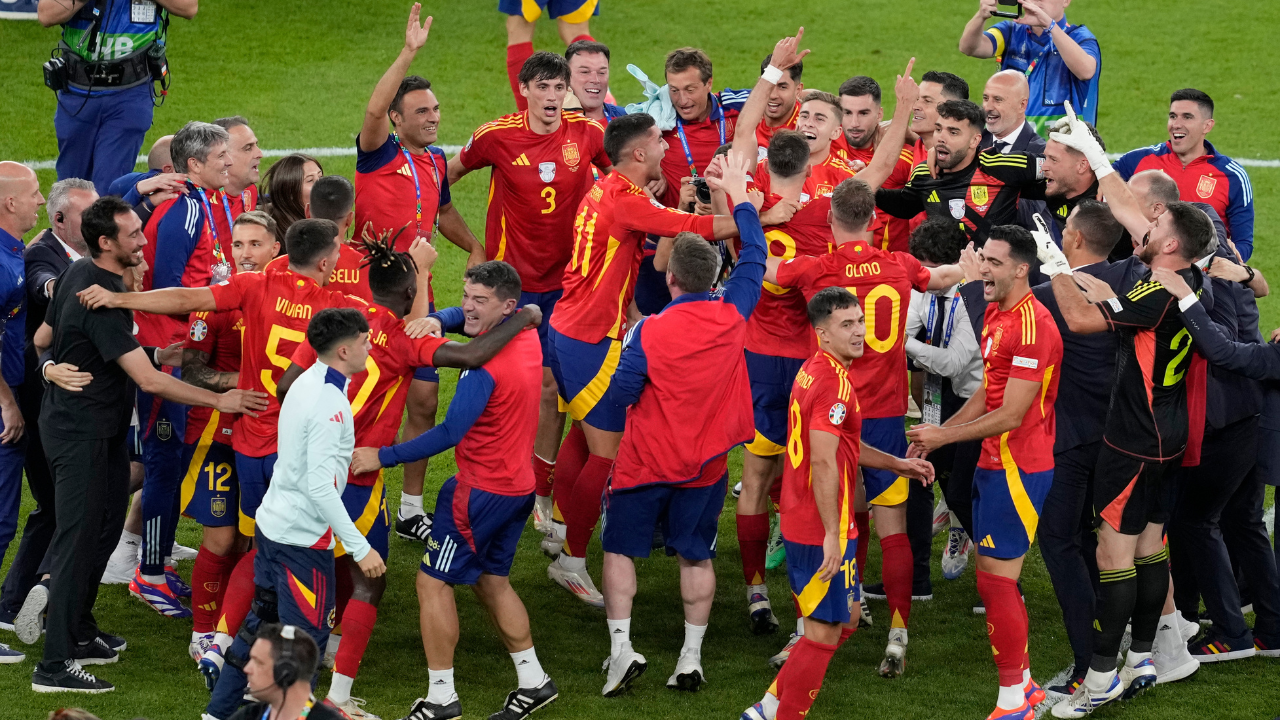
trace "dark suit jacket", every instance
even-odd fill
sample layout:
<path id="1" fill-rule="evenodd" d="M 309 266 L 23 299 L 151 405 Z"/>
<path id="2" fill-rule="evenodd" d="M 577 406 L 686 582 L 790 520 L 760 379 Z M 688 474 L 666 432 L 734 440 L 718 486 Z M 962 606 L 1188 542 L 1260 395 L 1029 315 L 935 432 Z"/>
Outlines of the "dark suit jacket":
<path id="1" fill-rule="evenodd" d="M 1055 226 L 1043 200 L 1019 199 L 1017 211 L 1017 224 L 1029 230 L 1034 230 L 1036 226 L 1032 217 L 1035 213 L 1040 213 L 1046 220 L 1056 243 L 1061 244 L 1061 230 Z M 1025 152 L 1039 155 L 1044 153 L 1047 143 L 1046 139 L 1038 135 L 1034 127 L 1029 122 L 1025 122 L 1022 131 L 1012 145 L 1011 152 Z M 992 134 L 984 129 L 980 143 L 980 151 L 994 147 L 995 140 Z"/>
<path id="2" fill-rule="evenodd" d="M 59 242 L 53 235 L 51 229 L 47 229 L 28 245 L 24 253 L 27 316 L 26 321 L 26 341 L 25 364 L 27 377 L 31 377 L 35 367 L 37 358 L 34 347 L 33 336 L 45 319 L 50 299 L 45 293 L 45 287 L 48 280 L 58 278 L 72 263 Z"/>

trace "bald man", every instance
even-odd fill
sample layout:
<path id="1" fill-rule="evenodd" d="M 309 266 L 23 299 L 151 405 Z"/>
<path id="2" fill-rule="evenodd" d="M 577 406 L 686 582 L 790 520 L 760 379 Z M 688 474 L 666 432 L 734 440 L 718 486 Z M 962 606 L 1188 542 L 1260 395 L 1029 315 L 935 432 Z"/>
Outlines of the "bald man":
<path id="1" fill-rule="evenodd" d="M 983 90 L 982 105 L 986 123 L 986 130 L 983 134 L 981 150 L 994 149 L 1004 154 L 1011 152 L 1042 153 L 1047 142 L 1037 134 L 1034 128 L 1026 119 L 1029 88 L 1025 75 L 1012 69 L 995 73 L 987 82 Z"/>
<path id="2" fill-rule="evenodd" d="M 166 135 L 156 140 L 148 152 L 148 170 L 140 172 L 131 172 L 120 177 L 111 184 L 107 194 L 118 196 L 133 207 L 145 226 L 156 207 L 184 191 L 185 174 L 175 173 L 170 151 L 173 135 Z"/>

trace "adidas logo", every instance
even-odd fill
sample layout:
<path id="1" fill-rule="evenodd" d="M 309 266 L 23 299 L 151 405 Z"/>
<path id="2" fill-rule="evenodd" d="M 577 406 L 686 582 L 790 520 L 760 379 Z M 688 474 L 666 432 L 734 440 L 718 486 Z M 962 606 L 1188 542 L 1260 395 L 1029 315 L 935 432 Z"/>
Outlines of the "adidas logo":
<path id="1" fill-rule="evenodd" d="M 530 166 L 531 164 L 526 155 L 523 153 L 518 157 L 512 161 L 511 165 L 522 166 Z"/>
<path id="2" fill-rule="evenodd" d="M 442 679 L 435 681 L 434 685 L 438 685 L 442 686 L 448 684 Z"/>
<path id="3" fill-rule="evenodd" d="M 935 203 L 941 202 L 936 190 L 931 192 L 926 201 L 926 202 L 930 202 Z"/>
<path id="4" fill-rule="evenodd" d="M 620 628 L 613 630 L 614 635 L 615 634 L 623 634 L 623 630 Z"/>
<path id="5" fill-rule="evenodd" d="M 1170 630 L 1173 628 L 1167 624 L 1163 624 L 1159 629 L 1161 632 Z"/>
<path id="6" fill-rule="evenodd" d="M 408 177 L 412 177 L 412 171 L 407 163 L 401 166 L 396 172 L 399 174 L 404 175 Z"/>
<path id="7" fill-rule="evenodd" d="M 521 666 L 529 664 L 527 660 L 522 660 L 519 664 L 518 662 L 518 666 Z"/>
<path id="8" fill-rule="evenodd" d="M 335 422 L 341 424 L 343 423 L 343 416 L 341 411 L 330 418 L 330 421 Z"/>
<path id="9" fill-rule="evenodd" d="M 990 535 L 986 535 L 980 542 L 979 545 L 987 548 L 994 549 L 995 547 L 994 543 Z"/>

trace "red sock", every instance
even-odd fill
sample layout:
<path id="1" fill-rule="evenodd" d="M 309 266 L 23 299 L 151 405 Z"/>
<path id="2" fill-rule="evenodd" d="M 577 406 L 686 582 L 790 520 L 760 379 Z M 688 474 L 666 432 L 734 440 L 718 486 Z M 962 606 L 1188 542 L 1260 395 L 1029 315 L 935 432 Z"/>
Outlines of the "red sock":
<path id="1" fill-rule="evenodd" d="M 200 633 L 210 633 L 214 631 L 219 614 L 220 598 L 225 588 L 225 577 L 234 565 L 235 555 L 218 556 L 201 545 L 198 552 L 191 574 L 193 631 Z"/>
<path id="2" fill-rule="evenodd" d="M 769 496 L 772 504 L 775 509 L 780 506 L 782 484 L 780 474 L 771 485 Z"/>
<path id="3" fill-rule="evenodd" d="M 767 513 L 748 515 L 740 514 L 736 515 L 737 534 L 742 560 L 743 574 L 747 585 L 765 584 L 766 568 L 766 554 L 769 536 L 769 517 Z"/>
<path id="4" fill-rule="evenodd" d="M 600 516 L 602 495 L 614 463 L 612 459 L 590 454 L 575 485 L 567 508 L 562 505 L 562 513 L 566 511 L 566 536 L 565 551 L 572 557 L 585 557 L 585 552 Z"/>
<path id="5" fill-rule="evenodd" d="M 584 33 L 573 38 L 570 42 L 570 44 L 581 41 L 585 41 L 594 42 L 594 38 L 590 35 Z"/>
<path id="6" fill-rule="evenodd" d="M 528 107 L 527 99 L 521 95 L 518 77 L 523 65 L 534 53 L 533 42 L 527 42 L 507 46 L 507 71 L 510 84 L 518 111 L 525 111 Z"/>
<path id="7" fill-rule="evenodd" d="M 871 541 L 870 528 L 869 512 L 855 512 L 855 519 L 858 537 L 858 542 L 856 550 L 857 578 L 861 582 L 865 568 L 869 545 Z"/>
<path id="8" fill-rule="evenodd" d="M 1023 676 L 1023 666 L 1027 656 L 1028 629 L 1024 619 L 1026 615 L 1015 580 L 984 572 L 977 571 L 977 588 L 986 608 L 987 626 L 1001 685 L 1006 686 L 1021 684 Z"/>
<path id="9" fill-rule="evenodd" d="M 230 575 L 222 603 L 222 613 L 215 631 L 233 636 L 237 633 L 249 612 L 255 594 L 254 573 L 255 548 L 241 556 Z"/>
<path id="10" fill-rule="evenodd" d="M 575 485 L 589 454 L 584 433 L 579 425 L 573 425 L 566 436 L 557 455 L 556 475 L 553 496 L 557 515 L 563 521 L 563 512 L 559 506 L 568 505 Z"/>
<path id="11" fill-rule="evenodd" d="M 841 647 L 854 633 L 857 627 L 847 627 L 842 629 L 839 642 L 838 640 L 837 648 Z"/>
<path id="12" fill-rule="evenodd" d="M 1022 670 L 1030 670 L 1029 639 L 1029 616 L 1026 608 L 1024 599 L 1019 591 L 1018 596 L 1018 600 L 1021 611 L 1023 636 L 1027 641 L 1024 647 L 1024 654 Z"/>
<path id="13" fill-rule="evenodd" d="M 837 646 L 818 643 L 812 641 L 806 637 L 801 639 L 792 651 L 786 663 L 787 679 L 785 686 L 779 686 L 779 705 L 775 720 L 803 720 L 818 694 L 823 682 L 827 668 Z"/>
<path id="14" fill-rule="evenodd" d="M 335 659 L 334 672 L 354 679 L 357 673 L 377 619 L 377 608 L 369 603 L 356 599 L 351 599 L 348 603 L 343 620 L 343 639 L 339 646 Z"/>
<path id="15" fill-rule="evenodd" d="M 549 462 L 534 454 L 532 458 L 533 471 L 535 482 L 535 492 L 538 497 L 550 497 L 552 490 L 552 477 L 556 466 L 555 463 Z"/>
<path id="16" fill-rule="evenodd" d="M 913 576 L 913 556 L 907 534 L 899 533 L 881 539 L 882 559 L 882 578 L 885 592 L 891 615 L 890 628 L 907 628 L 909 622 Z"/>

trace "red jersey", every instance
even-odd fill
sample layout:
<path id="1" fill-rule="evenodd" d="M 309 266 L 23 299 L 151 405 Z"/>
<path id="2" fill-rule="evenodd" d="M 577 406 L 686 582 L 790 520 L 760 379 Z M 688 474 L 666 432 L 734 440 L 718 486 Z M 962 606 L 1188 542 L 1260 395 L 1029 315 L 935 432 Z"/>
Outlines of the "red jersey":
<path id="1" fill-rule="evenodd" d="M 620 339 L 625 331 L 626 314 L 634 296 L 635 282 L 643 255 L 643 245 L 647 232 L 667 238 L 684 231 L 696 232 L 709 240 L 714 240 L 714 216 L 699 216 L 670 209 L 653 200 L 621 173 L 614 172 L 595 184 L 583 199 L 574 223 L 572 254 L 563 272 L 564 293 L 552 315 L 551 326 L 558 332 L 582 342 L 597 343 L 606 338 Z"/>
<path id="2" fill-rule="evenodd" d="M 433 366 L 433 355 L 439 347 L 449 342 L 447 338 L 428 336 L 413 341 L 404 333 L 404 321 L 384 306 L 371 304 L 364 310 L 370 329 L 371 348 L 365 370 L 352 376 L 348 385 L 348 397 L 352 408 L 356 446 L 377 448 L 395 444 L 402 421 L 410 382 L 416 368 Z M 315 350 L 304 339 L 292 356 L 292 363 L 308 369 L 316 360 Z M 380 470 L 358 475 L 349 471 L 347 484 L 372 487 L 378 482 Z"/>
<path id="3" fill-rule="evenodd" d="M 983 439 L 978 467 L 991 470 L 1020 470 L 1025 473 L 1040 472 L 1054 468 L 1053 449 L 1056 429 L 1054 408 L 1060 375 L 1058 368 L 1062 361 L 1063 347 L 1057 324 L 1049 311 L 1029 292 L 1008 311 L 1001 311 L 997 303 L 989 303 L 985 313 L 981 344 L 984 366 L 985 409 L 990 412 L 1002 407 L 1008 379 L 1013 378 L 1040 383 L 1040 391 L 1018 427 L 1006 433 Z"/>
<path id="4" fill-rule="evenodd" d="M 211 288 L 219 311 L 242 310 L 244 324 L 239 388 L 267 392 L 269 406 L 256 417 L 242 415 L 237 418 L 233 438 L 235 452 L 251 457 L 263 457 L 276 452 L 277 422 L 280 406 L 276 396 L 276 387 L 298 344 L 304 341 L 307 325 L 316 312 L 331 307 L 367 307 L 365 302 L 322 287 L 314 280 L 296 273 L 286 267 L 276 272 L 236 274 L 229 282 Z"/>
<path id="5" fill-rule="evenodd" d="M 678 118 L 673 129 L 663 132 L 662 137 L 668 143 L 668 148 L 662 160 L 661 170 L 667 186 L 662 195 L 658 198 L 664 206 L 674 207 L 678 204 L 681 178 L 702 176 L 717 148 L 733 139 L 737 117 L 751 91 L 726 89 L 709 97 L 710 109 L 707 119 L 696 122 L 686 122 Z"/>
<path id="6" fill-rule="evenodd" d="M 214 222 L 219 238 L 226 238 L 227 249 L 230 249 L 231 238 L 234 221 L 243 212 L 255 210 L 258 206 L 259 196 L 257 186 L 252 184 L 238 195 L 231 196 L 223 188 L 209 197 Z M 233 263 L 232 273 L 237 272 L 239 268 Z"/>
<path id="7" fill-rule="evenodd" d="M 907 409 L 907 371 L 905 349 L 906 312 L 912 289 L 925 292 L 930 280 L 930 271 L 910 254 L 880 250 L 861 241 L 854 241 L 837 246 L 833 254 L 817 257 L 792 259 L 780 265 L 776 273 L 779 285 L 801 288 L 807 301 L 824 288 L 835 286 L 844 287 L 859 299 L 865 313 L 866 333 L 864 355 L 853 361 L 852 372 L 858 396 L 868 406 L 863 415 L 869 418 L 902 417 Z"/>
<path id="8" fill-rule="evenodd" d="M 536 332 L 526 330 L 519 333 L 491 360 L 475 372 L 488 374 L 491 385 L 483 410 L 456 446 L 457 480 L 460 484 L 501 495 L 527 495 L 534 491 L 534 482 L 531 459 L 538 421 L 538 401 L 541 393 L 542 373 L 541 345 Z"/>
<path id="9" fill-rule="evenodd" d="M 354 246 L 346 243 L 341 243 L 339 258 L 325 288 L 363 299 L 368 302 L 372 302 L 372 295 L 366 270 L 362 265 L 365 261 L 366 255 Z"/>
<path id="10" fill-rule="evenodd" d="M 870 229 L 873 235 L 873 243 L 881 249 L 897 252 L 908 252 L 911 221 L 894 217 L 886 212 L 877 212 Z M 889 177 L 881 186 L 886 189 L 899 189 L 905 187 L 917 162 L 912 146 L 904 145 Z M 848 163 L 859 161 L 868 165 L 874 157 L 875 145 L 859 148 L 850 147 L 842 132 L 840 137 L 832 143 L 832 153 L 840 157 Z"/>
<path id="11" fill-rule="evenodd" d="M 769 126 L 763 117 L 756 127 L 756 140 L 759 151 L 759 159 L 764 160 L 767 156 L 767 148 L 774 134 L 780 130 L 795 130 L 801 103 L 797 100 L 789 116 L 783 123 L 776 127 Z"/>
<path id="12" fill-rule="evenodd" d="M 819 165 L 810 165 L 810 174 L 805 180 L 802 190 L 802 201 L 812 198 L 827 197 L 831 195 L 835 187 L 845 180 L 854 176 L 854 172 L 847 163 L 833 153 L 829 154 Z M 767 159 L 758 164 L 753 180 L 756 186 L 763 192 L 768 194 L 771 186 L 771 177 L 768 171 Z"/>
<path id="13" fill-rule="evenodd" d="M 810 433 L 815 430 L 835 435 L 839 440 L 837 452 L 837 503 L 840 526 L 846 529 L 841 539 L 850 540 L 857 538 L 857 529 L 853 511 L 854 495 L 860 449 L 861 416 L 858 397 L 849 376 L 849 372 L 833 355 L 821 350 L 801 367 L 792 386 L 789 407 L 787 453 L 783 465 L 782 492 L 779 512 L 782 536 L 792 542 L 816 546 L 823 545 L 825 532 L 812 486 Z"/>
<path id="14" fill-rule="evenodd" d="M 574 213 L 595 180 L 589 167 L 592 163 L 603 169 L 611 166 L 603 146 L 604 126 L 576 112 L 563 111 L 559 128 L 548 135 L 538 134 L 529 128 L 527 112 L 508 115 L 478 127 L 457 158 L 469 170 L 492 167 L 485 233 L 486 258 L 503 261 L 513 265 L 521 277 L 523 291 L 540 293 L 560 290 L 572 246 Z"/>
<path id="15" fill-rule="evenodd" d="M 243 325 L 241 310 L 234 309 L 223 312 L 197 312 L 191 314 L 189 330 L 183 348 L 197 350 L 210 355 L 206 364 L 209 369 L 220 372 L 237 372 L 240 368 Z M 208 407 L 191 406 L 188 413 L 184 442 L 189 445 L 212 441 L 230 445 L 232 443 L 235 415 L 225 414 Z"/>
<path id="16" fill-rule="evenodd" d="M 764 355 L 802 359 L 810 357 L 814 334 L 808 321 L 806 299 L 799 289 L 779 286 L 765 281 L 760 298 L 748 321 L 745 348 L 751 352 Z M 832 251 L 833 241 L 828 216 L 830 209 L 830 197 L 821 197 L 806 203 L 786 224 L 765 228 L 765 238 L 769 256 L 786 261 L 796 257 L 826 255 Z M 778 196 L 770 196 L 764 205 L 769 206 Z"/>
<path id="17" fill-rule="evenodd" d="M 394 135 L 389 135 L 381 147 L 370 153 L 361 149 L 357 137 L 357 158 L 355 176 L 355 233 L 358 238 L 367 230 L 376 236 L 389 230 L 393 233 L 402 228 L 409 228 L 400 235 L 395 245 L 396 252 L 405 252 L 416 237 L 421 236 L 430 239 L 439 209 L 451 205 L 447 173 L 447 161 L 443 150 L 430 146 L 420 155 L 409 154 L 397 141 Z"/>

